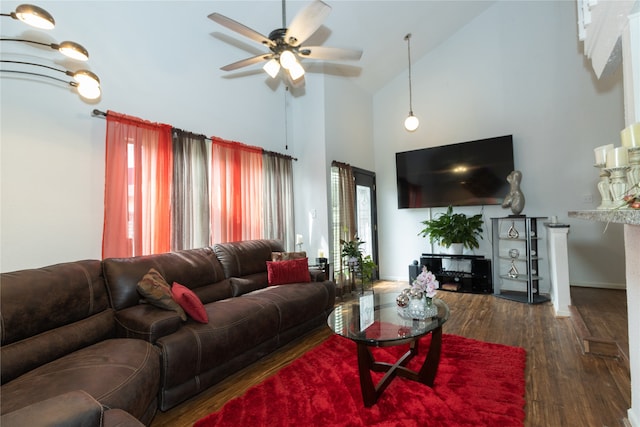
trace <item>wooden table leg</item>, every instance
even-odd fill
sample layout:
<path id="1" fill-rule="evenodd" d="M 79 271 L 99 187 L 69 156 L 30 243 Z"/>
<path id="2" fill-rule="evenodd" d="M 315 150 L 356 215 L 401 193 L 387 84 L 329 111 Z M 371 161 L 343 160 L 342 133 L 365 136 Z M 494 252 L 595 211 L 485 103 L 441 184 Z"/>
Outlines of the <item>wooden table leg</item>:
<path id="1" fill-rule="evenodd" d="M 418 381 L 431 387 L 433 386 L 440 360 L 442 344 L 442 327 L 438 327 L 432 331 L 432 336 L 430 346 L 424 362 L 418 374 Z"/>
<path id="2" fill-rule="evenodd" d="M 360 382 L 364 405 L 368 408 L 377 402 L 377 392 L 371 376 L 371 371 L 373 367 L 374 363 L 373 357 L 367 345 L 363 343 L 357 343 L 357 347 L 358 363 Z"/>
<path id="3" fill-rule="evenodd" d="M 416 372 L 406 368 L 407 363 L 418 353 L 419 348 L 417 339 L 410 344 L 410 350 L 406 353 L 394 364 L 383 363 L 375 361 L 371 352 L 370 347 L 363 343 L 358 342 L 357 347 L 358 365 L 361 390 L 365 407 L 370 407 L 376 403 L 378 398 L 386 388 L 396 375 L 398 375 L 411 380 L 420 382 L 431 387 L 433 386 L 439 363 L 441 354 L 442 342 L 442 327 L 432 330 L 432 337 L 430 346 L 424 362 L 419 372 Z M 386 373 L 377 385 L 374 384 L 371 374 L 373 371 Z"/>

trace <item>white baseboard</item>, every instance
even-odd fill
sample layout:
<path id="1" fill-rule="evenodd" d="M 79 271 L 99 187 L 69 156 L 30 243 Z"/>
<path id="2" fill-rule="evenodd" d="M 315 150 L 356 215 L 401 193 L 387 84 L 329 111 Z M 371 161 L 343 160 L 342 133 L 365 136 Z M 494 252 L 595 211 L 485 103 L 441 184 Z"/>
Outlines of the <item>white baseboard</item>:
<path id="1" fill-rule="evenodd" d="M 626 290 L 626 284 L 622 283 L 575 283 L 575 282 L 570 285 L 571 286 L 579 287 L 594 288 L 610 289 L 621 290 Z"/>

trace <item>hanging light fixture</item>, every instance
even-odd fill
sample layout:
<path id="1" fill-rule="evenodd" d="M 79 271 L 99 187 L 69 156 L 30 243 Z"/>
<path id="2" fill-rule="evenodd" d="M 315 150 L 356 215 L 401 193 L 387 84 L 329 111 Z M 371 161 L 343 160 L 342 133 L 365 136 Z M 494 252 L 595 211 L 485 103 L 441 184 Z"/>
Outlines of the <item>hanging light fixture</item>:
<path id="1" fill-rule="evenodd" d="M 410 132 L 415 131 L 419 125 L 419 121 L 417 117 L 413 115 L 412 104 L 412 90 L 411 67 L 411 59 L 410 52 L 411 54 L 410 43 L 411 33 L 408 33 L 403 39 L 407 41 L 408 49 L 408 63 L 409 85 L 409 114 L 404 123 L 405 129 Z"/>
<path id="2" fill-rule="evenodd" d="M 90 71 L 86 70 L 71 71 L 57 68 L 46 65 L 22 61 L 4 60 L 0 60 L 0 63 L 5 63 L 16 64 L 19 66 L 30 66 L 43 68 L 62 73 L 73 78 L 71 82 L 47 74 L 39 73 L 23 70 L 6 69 L 2 68 L 0 71 L 4 72 L 42 77 L 51 79 L 65 83 L 77 89 L 78 93 L 84 98 L 92 100 L 98 98 L 101 94 L 100 81 L 97 75 Z"/>
<path id="3" fill-rule="evenodd" d="M 22 21 L 24 23 L 37 28 L 46 29 L 53 29 L 55 26 L 55 21 L 52 15 L 45 10 L 37 6 L 28 4 L 22 4 L 17 7 L 15 11 L 8 14 L 2 13 L 0 16 L 5 16 Z"/>
<path id="4" fill-rule="evenodd" d="M 52 49 L 57 50 L 64 55 L 70 58 L 82 61 L 87 61 L 89 56 L 88 51 L 84 47 L 79 44 L 72 41 L 64 41 L 59 44 L 53 43 L 47 43 L 30 40 L 26 39 L 8 38 L 0 38 L 0 41 L 12 41 L 35 44 L 49 47 Z"/>

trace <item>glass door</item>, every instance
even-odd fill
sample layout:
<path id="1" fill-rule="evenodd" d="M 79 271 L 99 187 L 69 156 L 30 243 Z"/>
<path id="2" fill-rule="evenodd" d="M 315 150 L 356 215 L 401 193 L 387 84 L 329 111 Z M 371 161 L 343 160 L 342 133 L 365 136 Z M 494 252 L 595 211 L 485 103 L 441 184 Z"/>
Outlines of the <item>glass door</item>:
<path id="1" fill-rule="evenodd" d="M 355 195 L 356 221 L 358 233 L 358 237 L 365 242 L 361 247 L 362 248 L 363 256 L 370 255 L 376 265 L 378 265 L 378 248 L 377 225 L 376 202 L 376 194 L 375 173 L 354 167 L 353 172 L 356 190 Z M 377 271 L 373 278 L 378 278 Z"/>

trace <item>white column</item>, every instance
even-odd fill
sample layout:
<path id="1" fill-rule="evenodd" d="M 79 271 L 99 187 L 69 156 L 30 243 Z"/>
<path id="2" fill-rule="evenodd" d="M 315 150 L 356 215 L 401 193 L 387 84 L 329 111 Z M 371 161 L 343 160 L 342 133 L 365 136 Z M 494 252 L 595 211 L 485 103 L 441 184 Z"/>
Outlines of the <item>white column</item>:
<path id="1" fill-rule="evenodd" d="M 632 426 L 636 427 L 640 427 L 640 335 L 639 331 L 640 319 L 640 311 L 636 309 L 640 306 L 640 225 L 630 225 L 624 224 L 624 230 L 626 269 L 626 284 L 628 315 L 629 345 L 629 355 L 631 379 L 631 407 L 628 411 L 628 419 Z"/>
<path id="2" fill-rule="evenodd" d="M 567 238 L 569 230 L 569 225 L 563 224 L 554 224 L 546 223 L 547 232 L 548 252 L 550 269 L 551 297 L 552 303 L 557 317 L 570 317 L 569 305 L 571 305 L 570 286 L 568 262 L 568 247 Z"/>
<path id="3" fill-rule="evenodd" d="M 631 407 L 628 411 L 628 420 L 633 427 L 640 427 L 640 312 L 636 308 L 640 306 L 640 248 L 640 226 L 634 225 L 624 225 L 626 268 L 626 278 L 629 343 L 629 352 L 631 379 Z M 621 35 L 623 58 L 623 81 L 624 87 L 625 121 L 626 126 L 640 121 L 640 14 L 637 10 L 640 2 L 636 1 L 636 12 L 628 16 L 628 25 Z"/>

